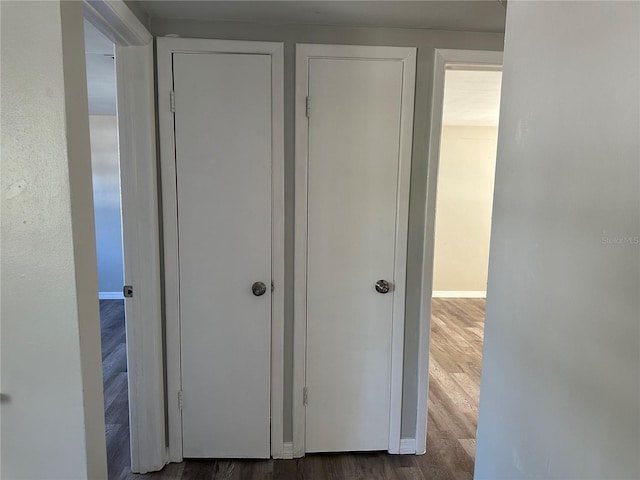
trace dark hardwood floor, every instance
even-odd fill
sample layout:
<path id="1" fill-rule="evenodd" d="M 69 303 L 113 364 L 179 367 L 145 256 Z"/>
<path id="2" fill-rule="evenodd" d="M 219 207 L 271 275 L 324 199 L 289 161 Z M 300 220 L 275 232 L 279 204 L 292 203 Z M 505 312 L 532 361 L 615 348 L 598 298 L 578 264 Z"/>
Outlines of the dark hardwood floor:
<path id="1" fill-rule="evenodd" d="M 475 447 L 485 303 L 484 299 L 433 299 L 432 310 L 427 454 L 419 456 L 390 455 L 383 452 L 349 454 L 313 454 L 297 460 L 191 460 L 178 464 L 170 464 L 161 472 L 143 475 L 132 475 L 129 470 L 129 448 L 126 371 L 126 357 L 124 351 L 124 315 L 121 301 L 101 301 L 101 314 L 111 317 L 120 315 L 120 320 L 103 321 L 103 356 L 105 375 L 105 399 L 109 472 L 109 479 L 176 480 L 258 480 L 373 480 L 377 479 L 398 480 L 468 480 L 473 478 Z M 121 327 L 121 334 L 116 334 L 113 326 Z"/>
<path id="2" fill-rule="evenodd" d="M 130 474 L 130 456 L 129 433 L 127 367 L 124 300 L 100 300 L 103 378 L 108 470 L 109 479 L 116 479 L 127 478 Z"/>

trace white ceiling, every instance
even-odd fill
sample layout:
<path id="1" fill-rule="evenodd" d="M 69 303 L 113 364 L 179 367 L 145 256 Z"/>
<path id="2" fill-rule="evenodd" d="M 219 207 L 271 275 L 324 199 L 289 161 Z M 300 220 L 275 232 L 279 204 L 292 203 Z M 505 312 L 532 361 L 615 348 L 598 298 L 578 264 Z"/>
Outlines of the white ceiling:
<path id="1" fill-rule="evenodd" d="M 463 1 L 459 0 L 421 1 L 388 0 L 384 1 L 359 0 L 353 1 L 344 0 L 324 1 L 247 1 L 243 0 L 227 1 L 159 0 L 130 0 L 140 6 L 151 18 L 257 22 L 270 24 L 327 25 L 436 29 L 445 30 L 462 30 L 488 32 L 504 32 L 505 16 L 505 9 L 500 0 L 479 0 Z"/>
<path id="2" fill-rule="evenodd" d="M 87 77 L 87 84 L 90 115 L 116 115 L 116 89 L 115 66 L 113 57 L 115 45 L 92 25 L 85 20 L 84 24 Z"/>
<path id="3" fill-rule="evenodd" d="M 445 86 L 443 120 L 444 125 L 498 126 L 501 82 L 502 73 L 498 71 L 458 70 L 447 70 L 445 74 Z"/>

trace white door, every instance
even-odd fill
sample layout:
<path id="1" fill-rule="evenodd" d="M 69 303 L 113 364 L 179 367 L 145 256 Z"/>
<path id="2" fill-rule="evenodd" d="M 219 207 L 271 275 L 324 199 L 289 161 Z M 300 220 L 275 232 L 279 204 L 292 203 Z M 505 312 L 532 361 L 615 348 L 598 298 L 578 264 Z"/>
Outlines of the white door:
<path id="1" fill-rule="evenodd" d="M 175 53 L 173 57 L 173 76 L 175 96 L 175 135 L 178 218 L 181 359 L 183 457 L 240 457 L 269 458 L 270 452 L 271 238 L 271 169 L 272 165 L 271 56 L 253 54 Z M 262 282 L 265 292 L 257 297 L 251 288 L 255 282 Z"/>
<path id="2" fill-rule="evenodd" d="M 389 446 L 394 301 L 404 300 L 404 278 L 396 278 L 397 230 L 406 230 L 406 218 L 399 218 L 400 209 L 399 182 L 403 93 L 403 63 L 399 61 L 345 58 L 309 58 L 307 67 L 309 106 L 308 134 L 307 246 L 306 429 L 306 452 L 370 450 L 388 450 Z M 377 281 L 389 282 L 389 291 L 385 293 L 384 285 L 377 291 Z"/>

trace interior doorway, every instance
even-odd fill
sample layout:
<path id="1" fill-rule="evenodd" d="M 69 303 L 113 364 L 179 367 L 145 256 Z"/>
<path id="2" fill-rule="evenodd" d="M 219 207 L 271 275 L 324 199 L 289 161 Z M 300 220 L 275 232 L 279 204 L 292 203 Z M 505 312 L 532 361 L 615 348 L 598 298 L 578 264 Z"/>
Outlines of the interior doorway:
<path id="1" fill-rule="evenodd" d="M 161 300 L 159 212 L 156 162 L 155 97 L 153 66 L 153 36 L 124 3 L 104 0 L 85 0 L 83 4 L 84 28 L 89 28 L 87 22 L 112 42 L 114 59 L 105 65 L 115 77 L 117 108 L 117 142 L 119 154 L 120 196 L 126 208 L 121 208 L 123 275 L 122 283 L 132 286 L 131 293 L 123 303 L 126 321 L 119 315 L 121 325 L 124 321 L 126 340 L 122 348 L 126 351 L 126 372 L 128 392 L 128 414 L 130 443 L 125 441 L 120 444 L 121 458 L 129 464 L 131 472 L 142 473 L 159 470 L 169 461 L 166 447 L 164 369 Z M 105 80 L 102 75 L 98 75 L 97 81 Z M 127 456 L 127 445 L 131 456 Z"/>
<path id="2" fill-rule="evenodd" d="M 115 59 L 115 44 L 89 22 L 84 21 L 86 71 L 88 100 L 95 225 L 102 354 L 102 364 L 108 472 L 109 478 L 119 478 L 131 470 L 129 421 L 127 354 L 125 313 L 123 292 L 124 276 L 123 240 L 122 232 L 120 162 L 118 139 L 117 97 Z"/>
<path id="3" fill-rule="evenodd" d="M 440 458 L 457 478 L 473 478 L 479 397 L 487 279 L 501 84 L 501 68 L 458 64 L 447 68 L 444 77 L 444 93 L 439 145 L 433 260 L 433 273 L 430 334 L 428 409 L 426 451 L 429 458 Z"/>

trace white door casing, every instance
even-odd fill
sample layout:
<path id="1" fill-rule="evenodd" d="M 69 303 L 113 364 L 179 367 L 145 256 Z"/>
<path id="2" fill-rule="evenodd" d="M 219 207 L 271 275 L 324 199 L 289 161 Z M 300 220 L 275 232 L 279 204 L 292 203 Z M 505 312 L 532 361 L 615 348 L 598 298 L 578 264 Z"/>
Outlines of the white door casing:
<path id="1" fill-rule="evenodd" d="M 503 53 L 498 51 L 435 49 L 431 118 L 429 137 L 428 180 L 425 201 L 426 222 L 423 243 L 423 258 L 421 283 L 423 287 L 420 302 L 420 318 L 418 366 L 417 404 L 415 449 L 417 454 L 424 454 L 426 448 L 429 369 L 429 351 L 431 320 L 431 305 L 433 294 L 433 272 L 437 183 L 440 151 L 440 141 L 442 130 L 442 120 L 444 101 L 445 71 L 448 66 L 464 66 L 481 69 L 501 68 Z"/>
<path id="2" fill-rule="evenodd" d="M 125 300 L 126 322 L 131 460 L 131 470 L 137 474 L 160 470 L 168 461 L 165 433 L 164 365 L 161 298 L 160 241 L 156 152 L 156 120 L 153 61 L 153 37 L 122 0 L 83 0 L 84 17 L 116 45 L 115 59 L 117 80 L 118 128 L 121 180 L 124 271 L 125 282 L 134 286 L 134 296 Z"/>
<path id="3" fill-rule="evenodd" d="M 296 121 L 296 226 L 295 265 L 296 273 L 294 347 L 294 455 L 299 456 L 312 451 L 385 450 L 399 454 L 404 330 L 404 311 L 408 201 L 415 73 L 415 52 L 414 48 L 297 45 Z M 393 288 L 385 295 L 376 292 L 373 285 L 380 279 L 389 280 Z"/>
<path id="4" fill-rule="evenodd" d="M 184 457 L 265 457 L 282 455 L 283 230 L 282 44 L 270 43 L 158 38 L 158 57 L 165 247 L 170 454 L 173 462 Z M 268 286 L 266 293 L 258 298 L 252 294 L 251 285 L 259 280 Z"/>

